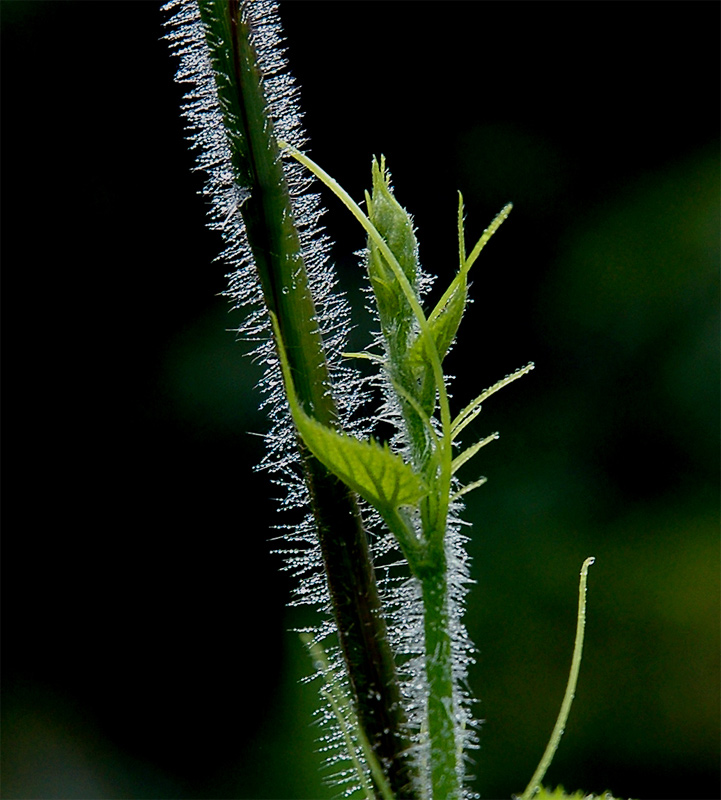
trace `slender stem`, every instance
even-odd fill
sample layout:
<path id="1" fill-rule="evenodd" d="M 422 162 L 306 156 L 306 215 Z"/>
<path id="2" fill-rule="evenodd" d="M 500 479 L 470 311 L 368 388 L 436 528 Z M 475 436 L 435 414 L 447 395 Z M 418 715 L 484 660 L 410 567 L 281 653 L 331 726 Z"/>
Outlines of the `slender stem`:
<path id="1" fill-rule="evenodd" d="M 575 642 L 570 673 L 560 711 L 545 751 L 537 768 L 523 794 L 520 800 L 530 800 L 538 792 L 541 783 L 558 747 L 566 725 L 575 693 L 581 663 L 585 628 L 587 576 L 588 570 L 596 559 L 589 557 L 583 563 L 580 575 L 578 612 Z"/>
<path id="2" fill-rule="evenodd" d="M 440 568 L 422 579 L 422 586 L 424 606 L 424 626 L 426 650 L 427 704 L 427 719 L 430 750 L 430 778 L 432 789 L 432 797 L 447 800 L 458 800 L 461 795 L 459 776 L 457 765 L 458 751 L 455 733 L 456 726 L 453 690 L 452 655 L 452 646 L 449 628 L 448 593 L 445 558 L 441 551 L 434 559 L 434 564 L 440 561 Z"/>

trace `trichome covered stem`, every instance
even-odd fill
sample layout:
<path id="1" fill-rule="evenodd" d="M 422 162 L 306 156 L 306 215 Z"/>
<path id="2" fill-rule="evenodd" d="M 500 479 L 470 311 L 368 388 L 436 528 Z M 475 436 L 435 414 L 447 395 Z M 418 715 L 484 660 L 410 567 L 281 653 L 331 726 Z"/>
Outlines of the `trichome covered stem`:
<path id="1" fill-rule="evenodd" d="M 276 315 L 300 401 L 309 415 L 328 426 L 336 426 L 338 414 L 332 395 L 329 373 L 290 197 L 263 89 L 263 82 L 252 40 L 252 6 L 235 0 L 197 0 L 203 24 L 231 156 L 234 180 L 246 192 L 236 211 L 243 220 L 267 308 Z M 335 619 L 360 724 L 386 773 L 391 787 L 398 798 L 413 798 L 410 768 L 404 754 L 408 746 L 404 732 L 405 721 L 394 659 L 389 645 L 368 545 L 355 494 L 317 460 L 299 440 L 301 460 L 312 504 Z"/>

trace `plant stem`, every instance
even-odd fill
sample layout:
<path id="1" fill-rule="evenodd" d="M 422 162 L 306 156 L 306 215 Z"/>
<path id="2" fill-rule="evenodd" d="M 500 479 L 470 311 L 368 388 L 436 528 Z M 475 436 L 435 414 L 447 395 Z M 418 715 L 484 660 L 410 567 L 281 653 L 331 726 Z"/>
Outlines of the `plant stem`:
<path id="1" fill-rule="evenodd" d="M 239 0 L 199 0 L 199 8 L 208 32 L 206 36 L 215 70 L 218 94 L 225 119 L 237 182 L 250 190 L 240 208 L 267 307 L 277 316 L 298 396 L 307 413 L 326 425 L 335 426 L 338 414 L 330 389 L 330 379 L 289 194 L 267 108 L 248 23 Z M 409 764 L 403 754 L 407 747 L 404 714 L 394 659 L 389 645 L 368 544 L 355 494 L 315 459 L 299 440 L 301 460 L 310 495 L 333 610 L 359 721 L 397 797 L 414 798 Z"/>
<path id="2" fill-rule="evenodd" d="M 520 800 L 530 800 L 538 792 L 541 783 L 558 747 L 566 725 L 575 694 L 582 656 L 585 628 L 587 579 L 588 569 L 595 562 L 595 557 L 589 557 L 583 563 L 580 574 L 578 611 L 575 642 L 570 673 L 560 711 L 545 751 L 537 768 L 527 786 Z"/>
<path id="3" fill-rule="evenodd" d="M 447 572 L 445 555 L 440 548 L 433 558 L 434 570 L 421 578 L 424 607 L 424 624 L 426 655 L 427 701 L 427 719 L 430 748 L 430 777 L 432 789 L 431 797 L 446 800 L 458 800 L 460 796 L 460 785 L 457 766 L 458 753 L 455 732 L 455 718 L 452 663 L 452 648 L 449 622 Z"/>

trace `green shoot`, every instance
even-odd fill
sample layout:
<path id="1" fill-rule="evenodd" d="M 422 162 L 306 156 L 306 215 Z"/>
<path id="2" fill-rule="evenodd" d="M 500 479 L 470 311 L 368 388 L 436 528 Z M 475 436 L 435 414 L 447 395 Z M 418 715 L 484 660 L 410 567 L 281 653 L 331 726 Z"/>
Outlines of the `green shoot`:
<path id="1" fill-rule="evenodd" d="M 588 569 L 595 562 L 595 557 L 589 557 L 583 563 L 580 575 L 578 611 L 575 642 L 570 673 L 560 711 L 547 746 L 539 764 L 524 792 L 519 800 L 530 800 L 538 791 L 547 770 L 554 756 L 564 732 L 575 694 L 582 656 L 586 615 L 586 594 Z"/>

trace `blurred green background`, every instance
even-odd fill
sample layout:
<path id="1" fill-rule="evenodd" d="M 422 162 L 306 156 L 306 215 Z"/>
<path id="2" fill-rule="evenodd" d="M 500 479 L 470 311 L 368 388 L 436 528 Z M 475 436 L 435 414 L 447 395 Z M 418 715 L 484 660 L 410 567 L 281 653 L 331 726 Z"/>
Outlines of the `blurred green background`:
<path id="1" fill-rule="evenodd" d="M 466 621 L 480 653 L 470 675 L 483 724 L 473 786 L 487 799 L 522 791 L 543 750 L 562 697 L 572 648 L 578 573 L 583 558 L 594 554 L 585 656 L 571 721 L 546 781 L 622 797 L 706 798 L 719 797 L 719 156 L 718 3 L 321 3 L 282 3 L 292 71 L 300 82 L 313 156 L 357 198 L 368 184 L 371 155 L 385 153 L 400 201 L 416 216 L 423 264 L 446 284 L 456 266 L 456 189 L 466 196 L 468 239 L 476 238 L 507 200 L 516 207 L 474 269 L 473 304 L 450 364 L 457 407 L 513 369 L 534 359 L 537 370 L 487 403 L 473 430 L 476 437 L 499 429 L 502 438 L 474 462 L 490 482 L 470 498 L 474 579 Z M 257 369 L 227 330 L 239 322 L 226 306 L 218 237 L 204 228 L 206 203 L 185 144 L 158 3 L 4 1 L 0 5 L 2 45 L 2 234 L 4 407 L 2 797 L 9 798 L 320 798 L 334 795 L 319 782 L 311 716 L 315 689 L 297 683 L 310 667 L 291 629 L 309 618 L 285 607 L 292 585 L 271 552 L 276 488 L 252 469 L 262 455 Z M 337 245 L 333 253 L 359 322 L 353 346 L 366 345 L 357 250 L 364 239 L 347 213 L 328 198 L 327 224 Z"/>

